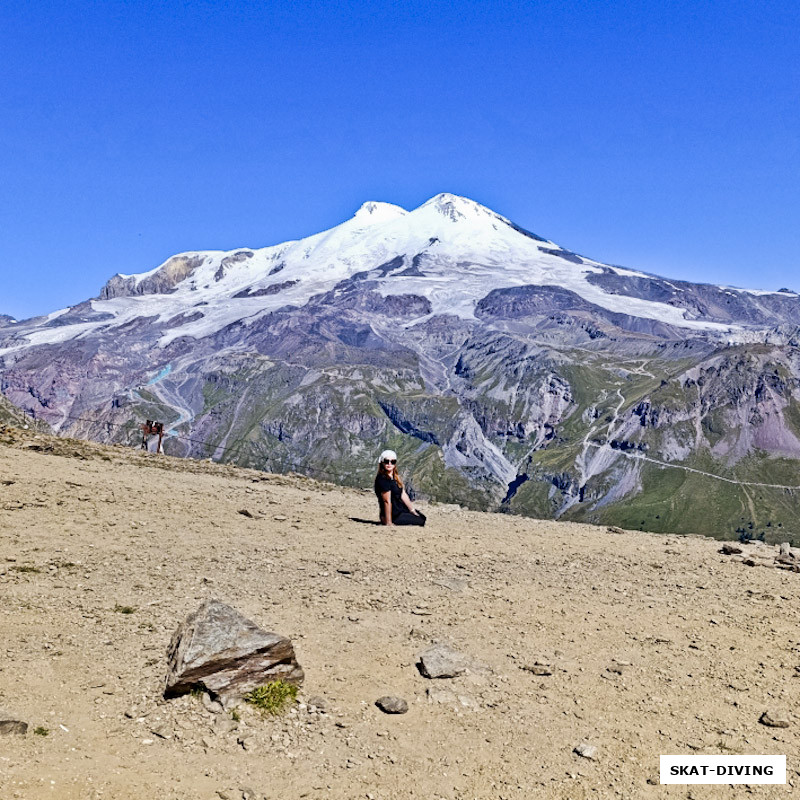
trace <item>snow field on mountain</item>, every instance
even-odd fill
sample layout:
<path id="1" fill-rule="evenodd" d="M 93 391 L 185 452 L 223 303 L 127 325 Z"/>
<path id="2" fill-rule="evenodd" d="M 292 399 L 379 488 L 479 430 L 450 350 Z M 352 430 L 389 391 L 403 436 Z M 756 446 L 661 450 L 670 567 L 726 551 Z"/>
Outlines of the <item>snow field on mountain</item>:
<path id="1" fill-rule="evenodd" d="M 366 202 L 352 218 L 331 229 L 303 239 L 254 250 L 186 252 L 178 257 L 203 259 L 201 264 L 169 292 L 91 300 L 91 308 L 99 314 L 111 314 L 113 318 L 56 326 L 50 324 L 70 309 L 65 309 L 35 321 L 25 333 L 27 340 L 0 350 L 0 355 L 27 346 L 58 343 L 148 317 L 160 325 L 182 314 L 199 316 L 181 324 L 180 319 L 158 339 L 162 348 L 180 337 L 204 338 L 239 320 L 250 321 L 285 306 L 303 306 L 314 296 L 332 290 L 339 282 L 383 265 L 401 255 L 404 264 L 378 277 L 377 291 L 383 296 L 414 294 L 430 300 L 433 314 L 451 313 L 472 320 L 477 302 L 493 290 L 534 284 L 561 287 L 608 311 L 650 319 L 681 328 L 734 333 L 739 326 L 686 318 L 684 308 L 621 294 L 612 294 L 587 281 L 587 276 L 609 268 L 583 257 L 583 263 L 573 263 L 557 253 L 571 256 L 556 245 L 523 233 L 507 219 L 471 200 L 442 193 L 410 212 L 389 203 Z M 163 269 L 172 259 L 156 268 L 133 276 L 137 286 Z M 415 256 L 420 256 L 416 274 L 398 275 L 409 268 Z M 611 268 L 620 275 L 650 277 L 636 271 Z"/>

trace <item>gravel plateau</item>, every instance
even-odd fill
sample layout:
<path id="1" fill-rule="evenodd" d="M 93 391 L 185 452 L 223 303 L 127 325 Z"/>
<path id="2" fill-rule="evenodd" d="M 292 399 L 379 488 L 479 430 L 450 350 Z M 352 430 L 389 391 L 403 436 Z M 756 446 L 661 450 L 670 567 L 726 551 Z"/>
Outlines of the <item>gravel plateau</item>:
<path id="1" fill-rule="evenodd" d="M 0 428 L 0 796 L 5 800 L 151 800 L 436 799 L 785 797 L 800 781 L 798 731 L 800 672 L 800 574 L 790 569 L 793 551 L 759 543 L 742 545 L 742 553 L 723 554 L 696 519 L 697 535 L 675 536 L 468 511 L 452 505 L 427 505 L 427 528 L 378 527 L 374 494 L 287 476 Z M 179 623 L 208 599 L 221 599 L 265 630 L 289 637 L 306 676 L 295 704 L 281 716 L 266 716 L 246 704 L 228 712 L 202 691 L 164 700 L 168 643 Z M 659 754 L 786 754 L 788 784 L 778 786 L 659 786 Z M 426 652 L 455 663 L 454 677 L 427 678 L 419 657 Z M 407 702 L 406 713 L 386 713 L 375 702 L 398 709 Z"/>

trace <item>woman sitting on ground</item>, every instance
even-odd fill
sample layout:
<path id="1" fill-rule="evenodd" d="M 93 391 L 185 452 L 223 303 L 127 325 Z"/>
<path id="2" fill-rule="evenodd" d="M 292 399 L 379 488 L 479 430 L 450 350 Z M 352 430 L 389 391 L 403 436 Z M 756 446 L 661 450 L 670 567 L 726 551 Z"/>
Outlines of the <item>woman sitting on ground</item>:
<path id="1" fill-rule="evenodd" d="M 393 450 L 386 450 L 380 454 L 379 463 L 379 469 L 375 480 L 374 487 L 379 503 L 380 522 L 384 525 L 410 525 L 425 526 L 426 517 L 416 510 L 404 487 L 396 468 L 397 456 Z"/>

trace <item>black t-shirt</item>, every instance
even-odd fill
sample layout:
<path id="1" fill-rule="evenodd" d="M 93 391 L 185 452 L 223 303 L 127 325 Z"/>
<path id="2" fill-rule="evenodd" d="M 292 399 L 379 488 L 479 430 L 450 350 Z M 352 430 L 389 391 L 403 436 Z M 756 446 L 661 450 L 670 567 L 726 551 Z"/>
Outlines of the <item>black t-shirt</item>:
<path id="1" fill-rule="evenodd" d="M 375 492 L 378 498 L 379 506 L 379 514 L 382 520 L 384 511 L 382 497 L 385 492 L 389 491 L 391 496 L 391 509 L 392 517 L 395 518 L 400 514 L 409 511 L 401 498 L 403 490 L 398 484 L 396 480 L 385 475 L 381 474 L 376 477 L 375 484 Z"/>

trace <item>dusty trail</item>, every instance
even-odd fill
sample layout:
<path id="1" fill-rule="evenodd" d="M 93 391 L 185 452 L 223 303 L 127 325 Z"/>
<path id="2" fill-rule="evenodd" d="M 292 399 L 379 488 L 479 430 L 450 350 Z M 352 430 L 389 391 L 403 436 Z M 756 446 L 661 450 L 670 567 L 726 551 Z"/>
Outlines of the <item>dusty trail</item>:
<path id="1" fill-rule="evenodd" d="M 676 463 L 667 462 L 637 453 L 632 453 L 621 451 L 615 451 L 617 455 L 636 460 L 649 462 L 667 468 L 680 469 L 692 473 L 698 474 L 728 483 L 743 486 L 771 488 L 786 490 L 800 490 L 800 485 L 786 485 L 761 482 L 743 481 L 736 479 L 729 478 Z M 607 447 L 606 444 L 588 443 L 588 447 L 601 448 Z"/>

